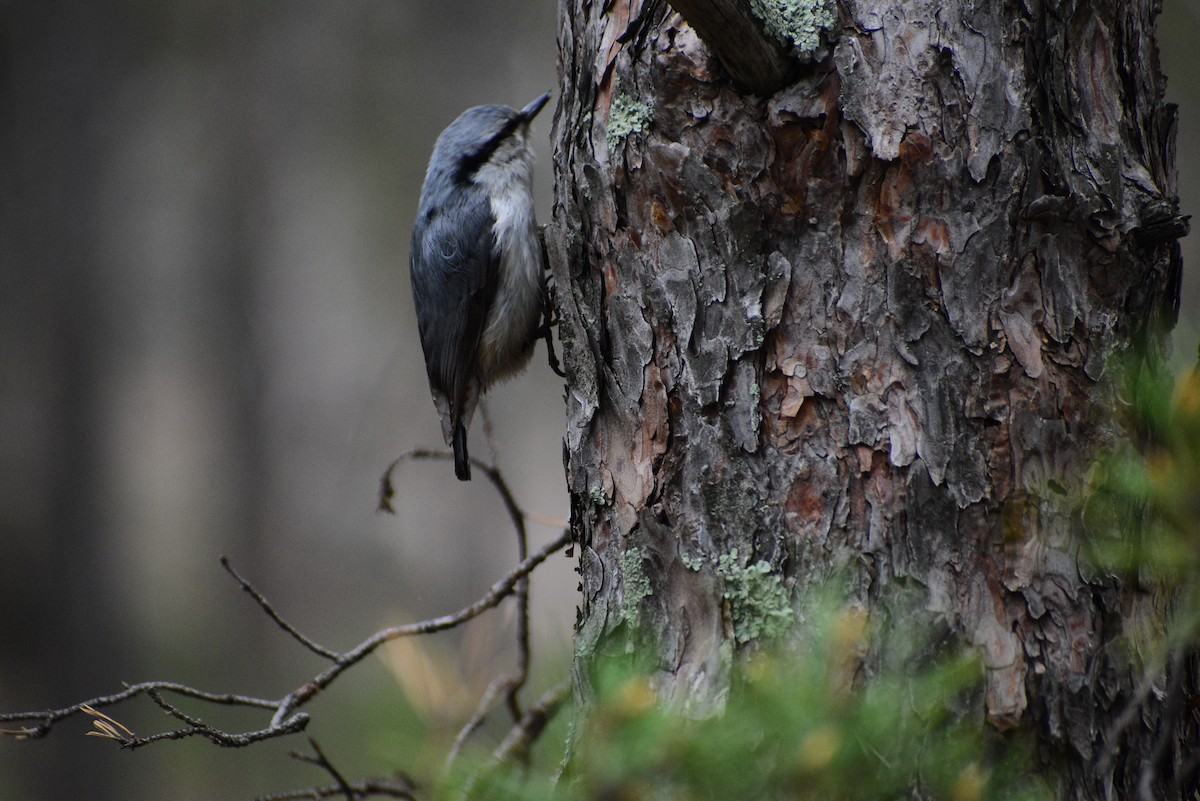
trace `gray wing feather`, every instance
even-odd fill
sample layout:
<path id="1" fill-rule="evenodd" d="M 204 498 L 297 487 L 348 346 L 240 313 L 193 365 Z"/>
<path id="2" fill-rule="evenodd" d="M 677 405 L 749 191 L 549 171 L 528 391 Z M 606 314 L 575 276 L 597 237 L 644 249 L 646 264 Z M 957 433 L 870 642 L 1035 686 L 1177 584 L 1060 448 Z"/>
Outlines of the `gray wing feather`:
<path id="1" fill-rule="evenodd" d="M 411 254 L 411 270 L 414 299 L 429 380 L 432 388 L 447 395 L 455 418 L 461 413 L 472 381 L 479 382 L 477 353 L 488 310 L 496 292 L 497 258 L 492 232 L 494 221 L 486 197 L 482 191 L 461 191 L 451 195 L 450 207 L 422 211 L 414 227 Z"/>

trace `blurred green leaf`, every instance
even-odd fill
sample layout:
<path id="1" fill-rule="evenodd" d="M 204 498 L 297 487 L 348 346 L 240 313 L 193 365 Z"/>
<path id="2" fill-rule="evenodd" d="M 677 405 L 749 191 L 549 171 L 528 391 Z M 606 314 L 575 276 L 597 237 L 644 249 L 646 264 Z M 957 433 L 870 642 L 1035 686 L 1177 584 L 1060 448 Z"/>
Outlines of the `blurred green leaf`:
<path id="1" fill-rule="evenodd" d="M 1121 369 L 1125 404 L 1118 418 L 1130 434 L 1130 440 L 1098 459 L 1094 481 L 1095 489 L 1085 508 L 1090 554 L 1097 567 L 1158 592 L 1171 603 L 1171 613 L 1163 636 L 1155 647 L 1165 649 L 1197 643 L 1200 633 L 1200 370 L 1194 368 L 1175 378 L 1161 365 L 1152 364 Z"/>
<path id="2" fill-rule="evenodd" d="M 515 776 L 494 771 L 475 781 L 471 798 L 648 801 L 704 799 L 778 799 L 823 801 L 906 798 L 918 787 L 921 798 L 973 801 L 1048 797 L 1025 779 L 1028 753 L 1019 737 L 1001 735 L 985 727 L 978 697 L 984 669 L 966 653 L 953 653 L 919 663 L 912 656 L 887 667 L 868 668 L 865 658 L 874 637 L 906 638 L 905 654 L 928 653 L 915 626 L 873 625 L 864 612 L 822 597 L 805 613 L 804 642 L 757 653 L 743 661 L 720 714 L 696 720 L 661 703 L 654 688 L 655 673 L 632 665 L 628 659 L 611 659 L 597 666 L 595 681 L 598 697 L 583 723 L 569 772 L 555 789 L 548 775 Z"/>

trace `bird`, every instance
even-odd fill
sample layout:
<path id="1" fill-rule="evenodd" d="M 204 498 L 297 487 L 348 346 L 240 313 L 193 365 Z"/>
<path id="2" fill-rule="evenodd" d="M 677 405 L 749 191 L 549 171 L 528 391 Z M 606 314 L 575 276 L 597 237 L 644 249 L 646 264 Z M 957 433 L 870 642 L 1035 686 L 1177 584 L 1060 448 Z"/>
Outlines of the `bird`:
<path id="1" fill-rule="evenodd" d="M 467 482 L 471 475 L 466 435 L 480 397 L 488 388 L 522 370 L 529 361 L 540 326 L 545 299 L 544 256 L 532 198 L 533 153 L 530 140 L 530 124 L 551 96 L 547 92 L 519 110 L 502 105 L 479 105 L 462 112 L 437 138 L 423 183 L 410 249 L 411 286 L 429 385 L 446 444 L 452 446 L 456 478 Z"/>

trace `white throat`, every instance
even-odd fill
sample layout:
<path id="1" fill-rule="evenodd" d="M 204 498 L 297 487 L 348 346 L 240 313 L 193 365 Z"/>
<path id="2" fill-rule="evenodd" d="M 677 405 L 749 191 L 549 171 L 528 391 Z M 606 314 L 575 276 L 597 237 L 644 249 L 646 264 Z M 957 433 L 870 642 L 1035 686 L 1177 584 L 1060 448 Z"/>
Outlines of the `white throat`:
<path id="1" fill-rule="evenodd" d="M 496 295 L 487 317 L 481 343 L 481 364 L 489 384 L 502 379 L 524 366 L 530 351 L 529 345 L 541 317 L 543 262 L 532 199 L 533 155 L 523 131 L 497 148 L 491 159 L 476 171 L 474 181 L 486 191 L 494 221 L 495 243 L 500 256 Z"/>

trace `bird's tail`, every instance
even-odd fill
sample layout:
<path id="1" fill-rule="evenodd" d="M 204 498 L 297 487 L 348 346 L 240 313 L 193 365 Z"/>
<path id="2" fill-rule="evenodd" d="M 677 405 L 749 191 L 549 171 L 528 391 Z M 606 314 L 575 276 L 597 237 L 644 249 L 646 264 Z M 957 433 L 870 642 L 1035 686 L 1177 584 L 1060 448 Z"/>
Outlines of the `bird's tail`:
<path id="1" fill-rule="evenodd" d="M 467 445 L 467 431 L 463 422 L 460 418 L 455 424 L 453 434 L 453 447 L 456 477 L 463 482 L 471 479 L 470 466 Z"/>

